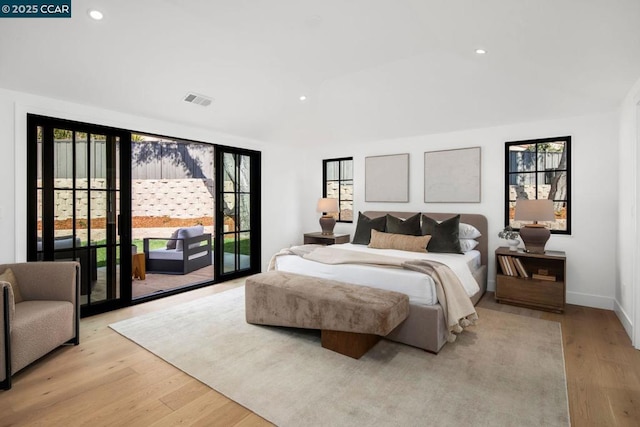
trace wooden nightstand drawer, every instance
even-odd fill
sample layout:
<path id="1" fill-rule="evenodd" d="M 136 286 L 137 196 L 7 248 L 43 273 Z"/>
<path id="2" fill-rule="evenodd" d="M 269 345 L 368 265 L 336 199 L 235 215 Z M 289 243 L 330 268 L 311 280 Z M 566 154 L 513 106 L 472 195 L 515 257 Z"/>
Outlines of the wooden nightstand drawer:
<path id="1" fill-rule="evenodd" d="M 540 305 L 553 309 L 564 310 L 564 283 L 530 279 L 515 278 L 498 274 L 497 278 L 496 295 L 496 299 L 525 304 Z"/>

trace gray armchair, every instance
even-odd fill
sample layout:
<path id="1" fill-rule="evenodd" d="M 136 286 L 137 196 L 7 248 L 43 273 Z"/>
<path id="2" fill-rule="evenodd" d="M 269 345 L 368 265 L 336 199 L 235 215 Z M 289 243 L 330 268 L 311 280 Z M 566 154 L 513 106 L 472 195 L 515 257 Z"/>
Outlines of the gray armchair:
<path id="1" fill-rule="evenodd" d="M 77 262 L 60 262 L 31 262 L 0 265 L 0 275 L 10 268 L 14 275 L 18 291 L 23 301 L 16 302 L 12 288 L 7 281 L 0 281 L 0 313 L 3 324 L 0 333 L 0 387 L 10 390 L 12 375 L 63 344 L 79 344 L 79 331 L 80 267 Z"/>

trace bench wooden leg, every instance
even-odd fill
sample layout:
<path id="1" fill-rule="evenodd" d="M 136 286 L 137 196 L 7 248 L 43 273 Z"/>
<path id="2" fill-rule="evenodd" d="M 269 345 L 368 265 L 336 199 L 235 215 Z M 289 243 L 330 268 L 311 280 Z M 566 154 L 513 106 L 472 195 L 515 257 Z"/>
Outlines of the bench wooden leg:
<path id="1" fill-rule="evenodd" d="M 321 333 L 321 343 L 322 347 L 356 359 L 360 358 L 380 340 L 380 336 L 372 334 L 366 334 L 340 331 L 322 330 Z"/>

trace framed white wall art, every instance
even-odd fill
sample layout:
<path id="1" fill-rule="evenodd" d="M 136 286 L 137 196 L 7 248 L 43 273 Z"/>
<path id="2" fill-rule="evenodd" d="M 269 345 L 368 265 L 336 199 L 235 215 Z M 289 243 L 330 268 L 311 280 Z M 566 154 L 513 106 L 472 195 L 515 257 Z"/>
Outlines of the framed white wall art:
<path id="1" fill-rule="evenodd" d="M 404 154 L 388 155 L 365 157 L 365 202 L 409 202 L 409 153 Z"/>
<path id="2" fill-rule="evenodd" d="M 481 147 L 476 147 L 469 148 L 424 152 L 424 203 L 479 203 L 481 199 Z"/>

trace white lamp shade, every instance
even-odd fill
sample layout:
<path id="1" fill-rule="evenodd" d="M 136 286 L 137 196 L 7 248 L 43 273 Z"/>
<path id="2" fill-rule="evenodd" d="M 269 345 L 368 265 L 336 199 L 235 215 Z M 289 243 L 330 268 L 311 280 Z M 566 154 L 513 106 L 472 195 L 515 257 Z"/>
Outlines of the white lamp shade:
<path id="1" fill-rule="evenodd" d="M 332 198 L 319 198 L 317 206 L 317 212 L 335 213 L 339 211 L 338 206 L 338 199 Z"/>
<path id="2" fill-rule="evenodd" d="M 514 221 L 554 221 L 555 219 L 553 201 L 546 199 L 535 199 L 531 200 L 527 199 L 518 199 L 516 201 Z"/>

